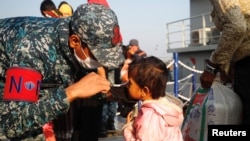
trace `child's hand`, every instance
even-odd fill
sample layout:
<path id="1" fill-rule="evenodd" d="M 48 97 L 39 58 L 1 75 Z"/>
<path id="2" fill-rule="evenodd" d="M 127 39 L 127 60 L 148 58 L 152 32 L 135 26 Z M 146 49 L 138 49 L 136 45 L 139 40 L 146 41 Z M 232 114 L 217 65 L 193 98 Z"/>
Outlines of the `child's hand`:
<path id="1" fill-rule="evenodd" d="M 134 118 L 133 115 L 133 111 L 130 111 L 127 116 L 126 120 L 126 124 L 127 123 L 131 122 Z"/>

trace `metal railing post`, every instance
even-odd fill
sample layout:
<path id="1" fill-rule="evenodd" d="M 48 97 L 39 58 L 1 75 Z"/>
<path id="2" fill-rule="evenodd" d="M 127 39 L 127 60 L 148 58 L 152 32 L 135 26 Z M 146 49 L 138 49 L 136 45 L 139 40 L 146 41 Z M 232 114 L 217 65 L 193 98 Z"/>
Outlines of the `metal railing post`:
<path id="1" fill-rule="evenodd" d="M 174 94 L 177 98 L 178 96 L 178 91 L 179 87 L 178 80 L 178 53 L 176 52 L 173 53 L 174 61 Z"/>
<path id="2" fill-rule="evenodd" d="M 196 89 L 196 72 L 192 71 L 193 76 L 192 77 L 192 91 L 193 93 Z M 195 66 L 193 66 L 193 69 L 195 69 Z"/>

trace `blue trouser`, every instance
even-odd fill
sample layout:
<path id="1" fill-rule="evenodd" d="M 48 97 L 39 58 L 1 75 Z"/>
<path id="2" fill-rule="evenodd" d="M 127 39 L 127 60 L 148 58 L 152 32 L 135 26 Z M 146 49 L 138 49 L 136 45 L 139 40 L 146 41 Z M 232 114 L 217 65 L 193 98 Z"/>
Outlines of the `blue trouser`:
<path id="1" fill-rule="evenodd" d="M 102 119 L 102 123 L 104 127 L 106 124 L 106 127 L 113 125 L 114 125 L 116 113 L 117 111 L 117 102 L 111 101 L 105 101 L 103 104 Z"/>

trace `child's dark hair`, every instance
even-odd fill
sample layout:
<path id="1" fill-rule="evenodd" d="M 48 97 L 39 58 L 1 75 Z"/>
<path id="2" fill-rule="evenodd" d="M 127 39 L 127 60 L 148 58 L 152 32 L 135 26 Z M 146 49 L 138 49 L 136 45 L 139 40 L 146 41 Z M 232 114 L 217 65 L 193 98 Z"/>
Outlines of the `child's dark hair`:
<path id="1" fill-rule="evenodd" d="M 44 11 L 50 11 L 54 10 L 59 16 L 62 16 L 62 14 L 57 8 L 52 0 L 43 0 L 41 4 L 40 5 L 40 11 L 43 16 L 45 16 L 43 12 Z"/>
<path id="2" fill-rule="evenodd" d="M 158 99 L 160 97 L 165 96 L 166 87 L 168 79 L 168 70 L 166 64 L 161 60 L 156 57 L 152 56 L 148 57 L 142 58 L 141 59 L 132 61 L 133 62 L 129 65 L 128 72 L 128 77 L 133 79 L 138 85 L 141 89 L 142 88 L 146 86 L 148 87 L 152 94 L 152 98 L 154 99 Z"/>

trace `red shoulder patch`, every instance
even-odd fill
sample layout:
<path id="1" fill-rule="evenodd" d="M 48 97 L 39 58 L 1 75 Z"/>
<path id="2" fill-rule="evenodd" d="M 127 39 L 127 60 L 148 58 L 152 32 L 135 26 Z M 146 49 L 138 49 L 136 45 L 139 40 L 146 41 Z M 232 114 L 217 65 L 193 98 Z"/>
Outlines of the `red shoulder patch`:
<path id="1" fill-rule="evenodd" d="M 115 25 L 113 29 L 113 35 L 114 33 L 112 40 L 112 45 L 115 46 L 122 41 L 122 37 L 120 31 L 120 29 L 118 25 Z"/>

